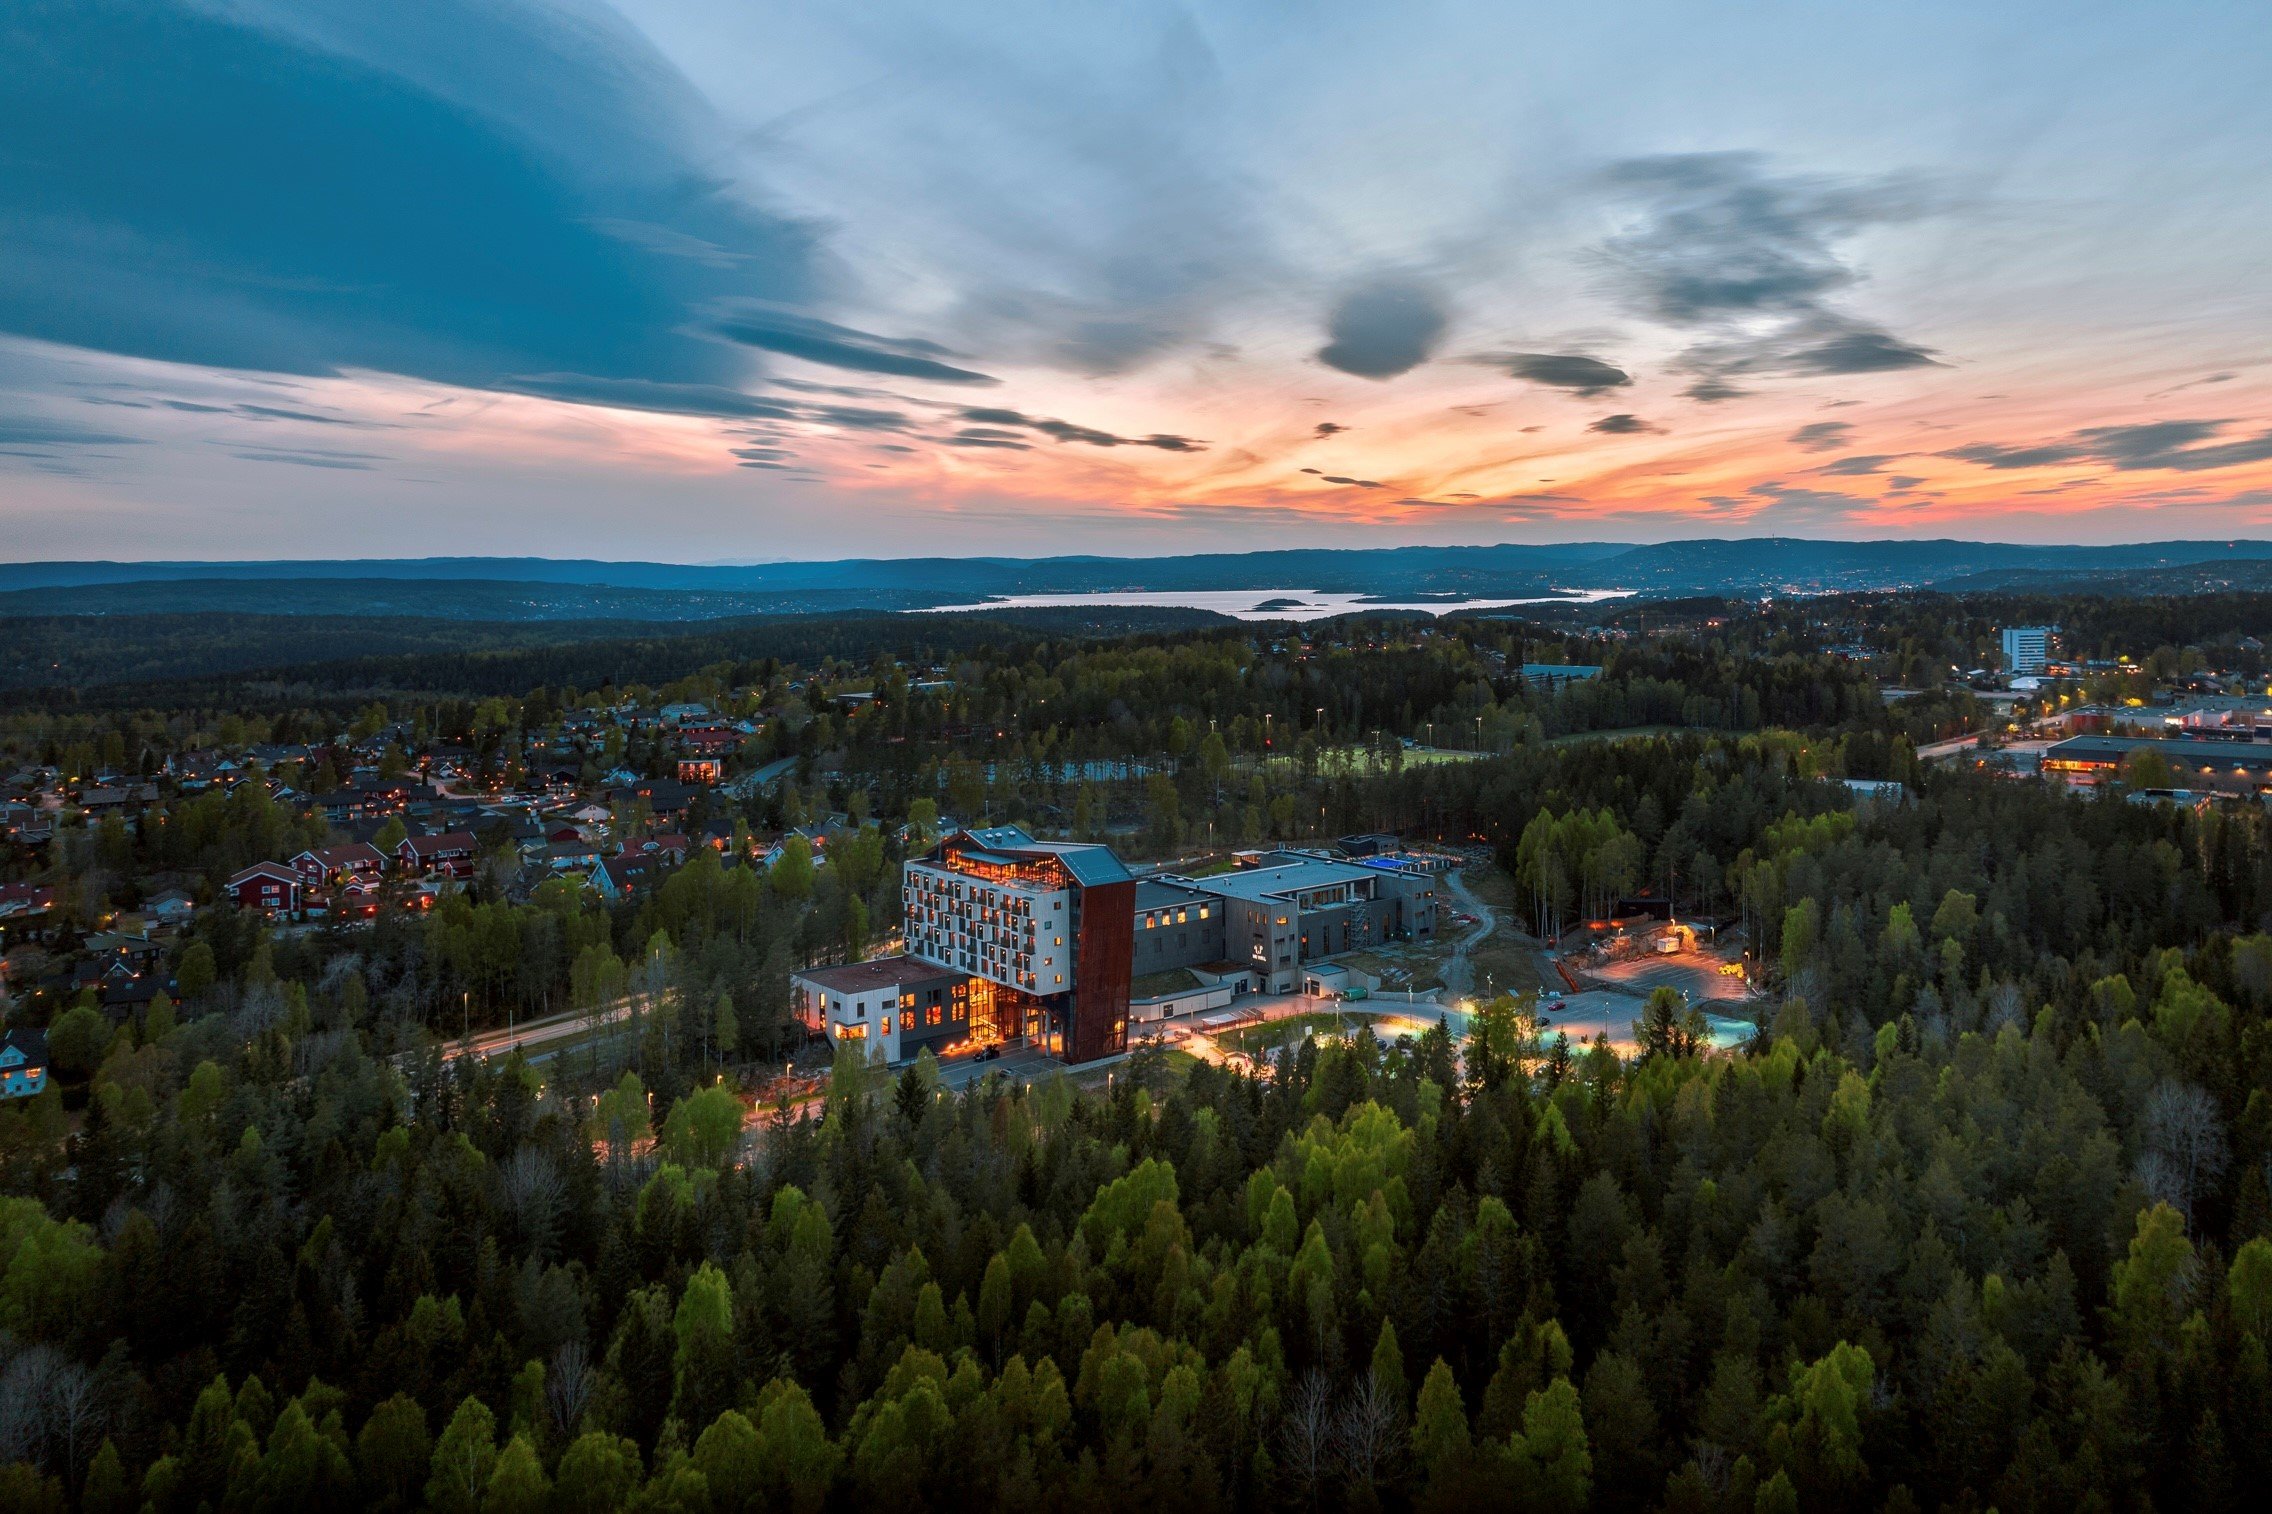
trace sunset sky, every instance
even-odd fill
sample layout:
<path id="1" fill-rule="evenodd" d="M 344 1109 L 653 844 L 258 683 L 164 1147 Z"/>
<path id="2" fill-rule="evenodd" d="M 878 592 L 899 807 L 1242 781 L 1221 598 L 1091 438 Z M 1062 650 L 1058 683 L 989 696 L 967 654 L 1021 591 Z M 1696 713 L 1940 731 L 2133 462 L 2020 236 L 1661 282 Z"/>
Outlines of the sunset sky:
<path id="1" fill-rule="evenodd" d="M 1300 3 L 764 3 L 760 0 L 21 0 L 0 9 L 0 559 L 516 554 L 714 561 L 932 553 L 1160 553 L 1293 546 L 1786 535 L 2076 541 L 2272 536 L 2272 33 L 2262 2 L 1833 5 Z"/>

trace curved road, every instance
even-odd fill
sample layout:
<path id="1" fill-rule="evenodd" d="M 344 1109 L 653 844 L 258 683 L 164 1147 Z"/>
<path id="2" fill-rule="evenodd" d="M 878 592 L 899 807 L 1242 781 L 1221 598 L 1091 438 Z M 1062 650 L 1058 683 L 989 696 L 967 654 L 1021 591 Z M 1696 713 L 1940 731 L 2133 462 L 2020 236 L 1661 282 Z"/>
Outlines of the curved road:
<path id="1" fill-rule="evenodd" d="M 1498 928 L 1498 920 L 1492 910 L 1475 895 L 1456 869 L 1443 875 L 1448 891 L 1461 901 L 1462 907 L 1475 916 L 1480 923 L 1457 943 L 1451 956 L 1443 964 L 1440 970 L 1445 992 L 1454 998 L 1466 997 L 1472 993 L 1474 970 L 1467 953 L 1488 938 Z"/>

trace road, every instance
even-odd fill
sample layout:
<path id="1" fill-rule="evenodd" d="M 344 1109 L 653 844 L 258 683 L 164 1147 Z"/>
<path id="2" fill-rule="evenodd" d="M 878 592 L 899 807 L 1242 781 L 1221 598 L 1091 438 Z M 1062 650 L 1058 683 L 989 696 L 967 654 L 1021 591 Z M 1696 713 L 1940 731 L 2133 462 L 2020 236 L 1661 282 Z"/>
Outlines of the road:
<path id="1" fill-rule="evenodd" d="M 474 1055 L 486 1059 L 508 1055 L 517 1049 L 535 1061 L 554 1054 L 542 1048 L 590 1031 L 626 1021 L 632 1013 L 632 1001 L 627 997 L 604 1011 L 570 1011 L 526 1021 L 507 1029 L 487 1030 L 467 1038 L 456 1038 L 447 1043 L 450 1056 Z"/>
<path id="2" fill-rule="evenodd" d="M 776 760 L 734 780 L 726 786 L 726 793 L 737 799 L 746 799 L 772 787 L 780 778 L 795 768 L 799 759 L 793 756 Z"/>
<path id="3" fill-rule="evenodd" d="M 1916 757 L 1922 761 L 1931 761 L 1957 754 L 1976 745 L 1982 736 L 1992 734 L 1988 728 L 1980 731 L 1971 732 L 1918 746 L 1915 750 Z"/>
<path id="4" fill-rule="evenodd" d="M 1468 886 L 1456 869 L 1442 875 L 1448 890 L 1480 922 L 1457 943 L 1452 956 L 1443 963 L 1439 971 L 1446 992 L 1455 998 L 1466 998 L 1472 993 L 1474 970 L 1467 953 L 1490 937 L 1499 924 L 1495 914 Z"/>

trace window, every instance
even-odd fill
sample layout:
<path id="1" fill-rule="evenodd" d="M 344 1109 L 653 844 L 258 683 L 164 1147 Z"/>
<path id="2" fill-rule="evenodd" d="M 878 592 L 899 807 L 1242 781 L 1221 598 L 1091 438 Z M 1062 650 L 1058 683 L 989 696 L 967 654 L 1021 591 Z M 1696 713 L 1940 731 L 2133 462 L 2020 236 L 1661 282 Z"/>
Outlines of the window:
<path id="1" fill-rule="evenodd" d="M 902 1034 L 910 1033 L 915 1029 L 916 1017 L 912 1010 L 903 1010 L 900 1016 L 899 1028 Z"/>

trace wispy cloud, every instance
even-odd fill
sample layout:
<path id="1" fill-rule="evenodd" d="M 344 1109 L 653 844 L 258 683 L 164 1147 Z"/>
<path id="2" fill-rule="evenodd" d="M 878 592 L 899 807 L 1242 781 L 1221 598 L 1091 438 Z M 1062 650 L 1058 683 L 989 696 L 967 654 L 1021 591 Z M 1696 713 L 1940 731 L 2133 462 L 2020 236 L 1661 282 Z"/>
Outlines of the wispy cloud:
<path id="1" fill-rule="evenodd" d="M 2221 420 L 2181 420 L 2084 428 L 2060 440 L 2028 444 L 1973 443 L 1944 451 L 1940 455 L 2001 471 L 2087 461 L 2102 463 L 2121 471 L 2165 470 L 2204 471 L 2272 460 L 2272 428 L 2247 436 L 2218 441 L 2236 422 Z"/>

